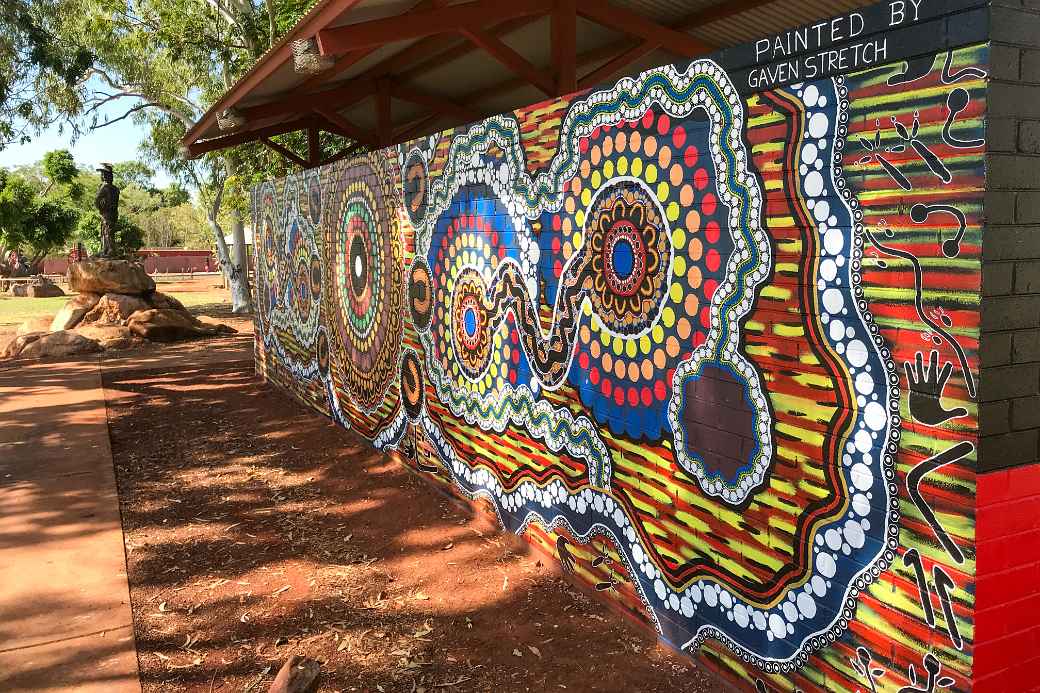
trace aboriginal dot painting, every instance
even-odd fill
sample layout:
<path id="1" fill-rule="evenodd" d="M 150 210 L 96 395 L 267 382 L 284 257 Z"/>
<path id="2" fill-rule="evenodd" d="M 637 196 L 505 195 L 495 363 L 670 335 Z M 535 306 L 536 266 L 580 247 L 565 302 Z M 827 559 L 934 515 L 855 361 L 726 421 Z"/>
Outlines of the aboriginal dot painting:
<path id="1" fill-rule="evenodd" d="M 712 59 L 651 69 L 617 83 L 259 186 L 255 192 L 258 368 L 265 377 L 430 479 L 493 513 L 501 524 L 557 558 L 563 569 L 731 683 L 749 690 L 941 691 L 969 689 L 973 640 L 975 450 L 986 67 L 986 46 L 969 47 L 752 92 Z"/>

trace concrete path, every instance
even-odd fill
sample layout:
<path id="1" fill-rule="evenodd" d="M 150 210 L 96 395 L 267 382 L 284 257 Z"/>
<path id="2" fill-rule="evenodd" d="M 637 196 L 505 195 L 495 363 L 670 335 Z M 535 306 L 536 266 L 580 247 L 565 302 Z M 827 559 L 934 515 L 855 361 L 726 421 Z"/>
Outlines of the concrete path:
<path id="1" fill-rule="evenodd" d="M 21 691 L 140 692 L 121 525 L 107 425 L 99 358 L 81 362 L 24 365 L 0 370 L 0 673 L 0 691 Z"/>
<path id="2" fill-rule="evenodd" d="M 79 693 L 137 693 L 140 689 L 122 531 L 106 413 L 106 395 L 101 377 L 104 371 L 183 370 L 213 364 L 253 360 L 251 335 L 238 335 L 227 339 L 188 343 L 122 357 L 92 357 L 78 362 L 21 364 L 0 367 L 0 691 L 75 691 Z"/>

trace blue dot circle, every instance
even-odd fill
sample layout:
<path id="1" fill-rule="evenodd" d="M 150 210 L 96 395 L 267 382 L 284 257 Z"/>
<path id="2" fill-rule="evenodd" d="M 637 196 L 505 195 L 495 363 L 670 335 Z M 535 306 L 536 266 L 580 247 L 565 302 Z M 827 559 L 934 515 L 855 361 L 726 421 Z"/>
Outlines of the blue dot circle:
<path id="1" fill-rule="evenodd" d="M 632 273 L 634 269 L 634 250 L 630 241 L 626 239 L 620 239 L 614 244 L 612 255 L 612 263 L 614 272 L 621 278 L 628 278 Z"/>

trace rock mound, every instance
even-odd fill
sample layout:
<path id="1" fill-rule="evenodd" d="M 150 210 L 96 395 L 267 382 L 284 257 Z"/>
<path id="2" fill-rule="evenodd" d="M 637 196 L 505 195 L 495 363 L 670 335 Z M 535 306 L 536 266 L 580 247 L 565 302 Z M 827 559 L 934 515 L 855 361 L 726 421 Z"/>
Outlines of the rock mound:
<path id="1" fill-rule="evenodd" d="M 80 293 L 71 298 L 51 321 L 35 320 L 26 322 L 19 330 L 19 334 L 0 355 L 4 358 L 35 358 L 73 355 L 111 349 L 127 349 L 151 342 L 168 342 L 237 333 L 235 329 L 205 316 L 195 317 L 174 297 L 155 291 L 155 283 L 144 271 L 140 264 L 124 260 L 95 259 L 73 264 L 69 271 L 71 286 Z"/>
<path id="2" fill-rule="evenodd" d="M 97 341 L 71 331 L 62 331 L 47 333 L 32 333 L 16 337 L 8 346 L 4 354 L 5 358 L 55 358 L 100 352 L 102 348 Z"/>
<path id="3" fill-rule="evenodd" d="M 155 283 L 145 271 L 141 264 L 126 260 L 91 259 L 72 264 L 69 269 L 70 286 L 74 291 L 101 294 L 109 293 L 137 295 L 149 293 L 155 290 Z"/>
<path id="4" fill-rule="evenodd" d="M 132 333 L 149 341 L 170 342 L 236 332 L 231 327 L 219 324 L 205 324 L 188 313 L 172 309 L 151 309 L 134 313 L 127 322 L 127 326 Z"/>
<path id="5" fill-rule="evenodd" d="M 92 309 L 99 301 L 101 296 L 95 293 L 88 293 L 84 292 L 70 299 L 55 317 L 50 326 L 51 331 L 69 330 L 79 324 L 84 315 Z"/>
<path id="6" fill-rule="evenodd" d="M 105 293 L 92 309 L 82 316 L 81 324 L 91 324 L 95 323 L 115 325 L 120 325 L 135 312 L 150 309 L 150 304 L 145 299 L 137 296 L 115 293 Z"/>

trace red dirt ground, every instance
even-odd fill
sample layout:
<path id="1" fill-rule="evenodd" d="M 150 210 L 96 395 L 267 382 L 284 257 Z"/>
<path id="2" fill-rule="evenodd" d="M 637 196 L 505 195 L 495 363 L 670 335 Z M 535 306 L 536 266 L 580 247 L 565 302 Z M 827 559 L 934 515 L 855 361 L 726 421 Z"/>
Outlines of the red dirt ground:
<path id="1" fill-rule="evenodd" d="M 251 360 L 219 365 L 105 372 L 105 389 L 126 544 L 140 670 L 144 691 L 265 691 L 282 662 L 293 653 L 315 658 L 323 664 L 321 691 L 707 691 L 719 689 L 701 670 L 571 586 L 550 569 L 551 560 L 530 551 L 516 538 L 499 534 L 482 518 L 475 518 L 355 436 L 310 413 L 274 389 L 255 382 Z"/>

